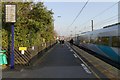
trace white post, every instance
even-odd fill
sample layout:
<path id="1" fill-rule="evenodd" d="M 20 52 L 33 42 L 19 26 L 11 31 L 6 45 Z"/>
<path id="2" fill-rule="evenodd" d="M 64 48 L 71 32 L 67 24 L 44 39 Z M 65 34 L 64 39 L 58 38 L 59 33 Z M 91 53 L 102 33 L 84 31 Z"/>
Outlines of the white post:
<path id="1" fill-rule="evenodd" d="M 21 50 L 21 54 L 24 54 L 24 50 Z"/>

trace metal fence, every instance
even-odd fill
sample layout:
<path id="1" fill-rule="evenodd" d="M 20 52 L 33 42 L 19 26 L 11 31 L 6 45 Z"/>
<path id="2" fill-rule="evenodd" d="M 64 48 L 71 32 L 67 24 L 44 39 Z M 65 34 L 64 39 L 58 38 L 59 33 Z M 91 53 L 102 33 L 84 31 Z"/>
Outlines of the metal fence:
<path id="1" fill-rule="evenodd" d="M 36 59 L 36 57 L 44 55 L 44 51 L 45 52 L 55 45 L 57 43 L 54 41 L 49 42 L 43 43 L 38 46 L 34 46 L 34 50 L 33 51 L 32 46 L 27 48 L 27 49 L 24 54 L 21 54 L 21 51 L 19 51 L 19 47 L 15 48 L 14 51 L 15 65 L 29 65 L 33 63 Z M 11 51 L 9 50 L 12 50 L 7 48 L 3 48 L 1 49 L 8 51 L 6 52 L 8 63 L 8 67 L 10 64 L 10 57 Z"/>

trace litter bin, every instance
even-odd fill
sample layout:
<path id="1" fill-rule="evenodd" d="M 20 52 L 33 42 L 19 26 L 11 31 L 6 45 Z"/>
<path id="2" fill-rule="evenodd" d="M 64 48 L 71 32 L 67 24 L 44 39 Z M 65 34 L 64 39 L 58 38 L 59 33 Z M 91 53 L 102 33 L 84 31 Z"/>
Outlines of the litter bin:
<path id="1" fill-rule="evenodd" d="M 7 51 L 5 50 L 0 50 L 0 65 L 4 65 L 8 63 L 7 62 L 6 54 L 3 54 Z"/>

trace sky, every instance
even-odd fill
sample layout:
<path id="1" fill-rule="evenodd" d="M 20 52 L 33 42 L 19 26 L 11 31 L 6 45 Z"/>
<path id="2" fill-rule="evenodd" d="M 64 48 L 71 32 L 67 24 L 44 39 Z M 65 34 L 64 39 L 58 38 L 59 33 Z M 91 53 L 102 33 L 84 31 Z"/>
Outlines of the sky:
<path id="1" fill-rule="evenodd" d="M 51 8 L 54 14 L 53 16 L 55 21 L 54 22 L 54 28 L 57 33 L 61 36 L 70 36 L 72 33 L 72 35 L 79 34 L 82 32 L 91 31 L 91 20 L 95 21 L 94 22 L 94 30 L 102 28 L 107 25 L 108 25 L 118 22 L 118 4 L 114 5 L 114 4 L 118 2 L 89 2 L 85 8 L 84 8 L 82 12 L 76 20 L 72 26 L 71 24 L 80 11 L 83 6 L 84 6 L 85 2 L 44 2 L 44 4 L 47 8 L 47 9 L 51 10 Z M 60 16 L 62 17 L 57 17 Z"/>

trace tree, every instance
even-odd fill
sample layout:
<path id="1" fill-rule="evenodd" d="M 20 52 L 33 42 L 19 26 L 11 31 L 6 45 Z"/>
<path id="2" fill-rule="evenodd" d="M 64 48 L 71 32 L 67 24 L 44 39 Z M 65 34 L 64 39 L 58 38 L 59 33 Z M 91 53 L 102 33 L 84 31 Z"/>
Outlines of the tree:
<path id="1" fill-rule="evenodd" d="M 14 4 L 18 4 L 17 5 L 17 22 L 15 24 L 15 47 L 24 46 L 28 47 L 32 45 L 40 45 L 42 42 L 43 38 L 47 41 L 55 40 L 54 39 L 54 33 L 53 16 L 53 12 L 51 10 L 47 10 L 47 9 L 42 2 L 36 3 L 37 4 L 30 2 L 23 3 L 21 2 L 19 2 Z M 3 38 L 2 43 L 4 44 L 3 47 L 7 47 L 10 42 L 10 32 L 11 34 L 10 25 L 12 24 L 4 23 L 4 20 L 5 22 L 4 17 L 2 20 L 3 27 L 2 32 L 3 30 L 3 36 L 2 36 Z M 5 16 L 4 11 L 4 6 L 2 6 L 2 15 L 3 17 Z M 9 4 L 13 4 L 15 3 L 13 2 Z M 1 4 L 3 5 L 6 3 Z"/>

